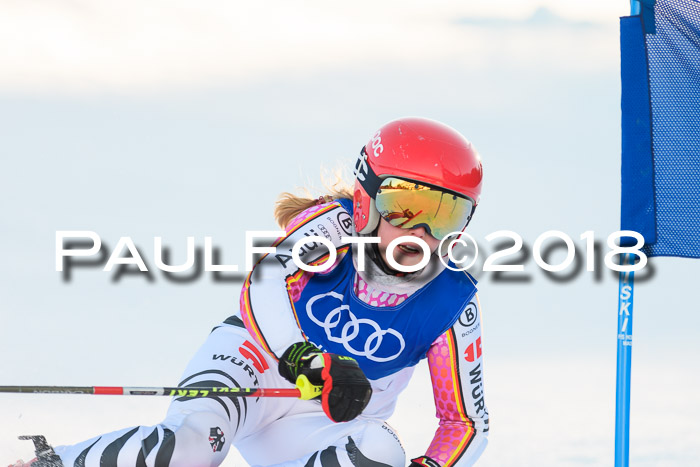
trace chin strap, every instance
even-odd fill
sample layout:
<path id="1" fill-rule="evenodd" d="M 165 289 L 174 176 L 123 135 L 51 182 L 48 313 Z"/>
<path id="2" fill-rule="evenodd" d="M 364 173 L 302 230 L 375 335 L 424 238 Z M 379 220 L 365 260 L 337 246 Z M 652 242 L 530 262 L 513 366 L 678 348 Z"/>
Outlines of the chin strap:
<path id="1" fill-rule="evenodd" d="M 398 277 L 402 277 L 413 273 L 408 273 L 397 271 L 391 268 L 384 260 L 378 248 L 378 243 L 372 243 L 369 249 L 365 249 L 365 252 L 375 265 L 385 274 L 394 276 Z M 377 226 L 374 231 L 367 236 L 377 237 L 378 235 L 379 226 Z"/>
<path id="2" fill-rule="evenodd" d="M 401 277 L 407 274 L 406 273 L 394 270 L 387 265 L 382 256 L 378 248 L 378 243 L 372 243 L 371 246 L 370 251 L 368 255 L 373 262 L 380 270 L 386 274 Z M 376 237 L 378 228 L 371 234 Z"/>

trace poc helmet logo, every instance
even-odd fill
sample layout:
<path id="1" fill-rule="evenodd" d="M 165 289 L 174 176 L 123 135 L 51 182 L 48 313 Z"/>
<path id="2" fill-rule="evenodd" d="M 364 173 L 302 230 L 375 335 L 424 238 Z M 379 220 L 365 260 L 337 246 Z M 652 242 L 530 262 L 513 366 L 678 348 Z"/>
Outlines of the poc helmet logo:
<path id="1" fill-rule="evenodd" d="M 382 143 L 381 136 L 381 132 L 377 131 L 371 140 L 371 145 L 373 152 L 374 157 L 378 157 L 382 153 L 384 149 Z"/>

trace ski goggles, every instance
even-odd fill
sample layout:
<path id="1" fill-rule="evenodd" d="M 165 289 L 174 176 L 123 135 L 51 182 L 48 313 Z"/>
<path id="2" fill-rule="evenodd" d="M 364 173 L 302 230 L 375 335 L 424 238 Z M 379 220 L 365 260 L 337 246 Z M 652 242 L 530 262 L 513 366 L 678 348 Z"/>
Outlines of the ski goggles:
<path id="1" fill-rule="evenodd" d="M 459 232 L 467 225 L 472 213 L 474 204 L 471 199 L 446 190 L 395 177 L 390 177 L 382 180 L 375 199 L 375 206 L 382 217 L 393 226 L 408 229 L 423 227 L 435 238 L 442 239 L 451 233 Z"/>

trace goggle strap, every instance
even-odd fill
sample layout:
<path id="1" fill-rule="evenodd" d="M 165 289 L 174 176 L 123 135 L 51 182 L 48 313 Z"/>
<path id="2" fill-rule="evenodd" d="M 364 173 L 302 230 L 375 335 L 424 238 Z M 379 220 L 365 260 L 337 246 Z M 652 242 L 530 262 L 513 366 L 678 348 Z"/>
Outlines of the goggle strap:
<path id="1" fill-rule="evenodd" d="M 360 153 L 360 155 L 356 163 L 354 172 L 357 179 L 368 195 L 374 200 L 383 180 L 378 177 L 372 169 L 368 161 L 368 156 L 365 147 L 363 147 Z"/>

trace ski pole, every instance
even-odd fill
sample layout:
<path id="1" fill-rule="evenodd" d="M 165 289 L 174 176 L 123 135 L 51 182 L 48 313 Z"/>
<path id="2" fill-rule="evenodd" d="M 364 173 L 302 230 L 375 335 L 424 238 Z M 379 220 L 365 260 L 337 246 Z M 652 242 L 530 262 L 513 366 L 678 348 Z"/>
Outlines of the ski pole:
<path id="1" fill-rule="evenodd" d="M 303 376 L 299 376 L 296 388 L 260 388 L 200 387 L 130 387 L 108 386 L 0 386 L 0 393 L 51 394 L 76 394 L 109 395 L 160 396 L 175 397 L 200 398 L 224 396 L 233 397 L 293 397 L 307 400 L 321 395 L 322 387 L 313 385 Z"/>

